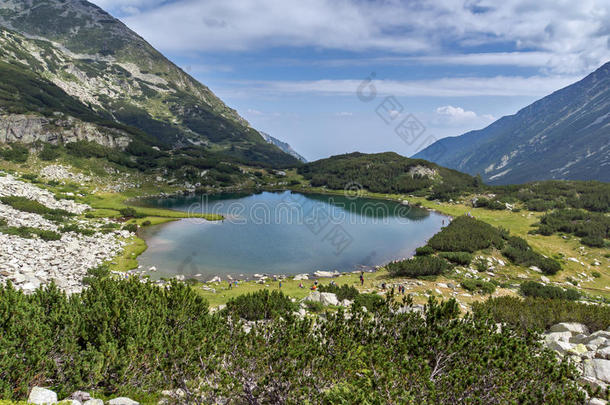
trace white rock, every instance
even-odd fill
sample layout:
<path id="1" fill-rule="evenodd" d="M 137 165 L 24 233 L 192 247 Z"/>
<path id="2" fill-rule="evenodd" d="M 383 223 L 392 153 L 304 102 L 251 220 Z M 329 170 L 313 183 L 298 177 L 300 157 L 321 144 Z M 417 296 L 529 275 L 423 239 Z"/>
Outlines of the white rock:
<path id="1" fill-rule="evenodd" d="M 320 294 L 320 302 L 324 305 L 332 305 L 337 306 L 340 304 L 335 293 L 329 293 L 323 292 L 321 293 Z"/>
<path id="2" fill-rule="evenodd" d="M 549 283 L 550 281 L 550 279 L 549 278 L 545 276 L 542 276 L 540 277 L 542 282 Z"/>
<path id="3" fill-rule="evenodd" d="M 139 405 L 139 403 L 130 399 L 131 398 L 123 397 L 119 397 L 106 402 L 110 405 Z"/>
<path id="4" fill-rule="evenodd" d="M 57 394 L 54 392 L 45 388 L 39 387 L 33 387 L 28 398 L 28 403 L 37 404 L 52 404 L 58 402 Z"/>
<path id="5" fill-rule="evenodd" d="M 312 291 L 308 296 L 303 299 L 303 301 L 309 301 L 320 302 L 320 294 L 322 294 L 318 291 Z"/>
<path id="6" fill-rule="evenodd" d="M 548 344 L 552 342 L 557 341 L 569 342 L 571 337 L 571 332 L 553 332 L 545 334 L 544 337 L 545 342 Z"/>
<path id="7" fill-rule="evenodd" d="M 557 352 L 562 355 L 564 355 L 574 347 L 573 345 L 567 342 L 559 340 L 555 340 L 548 343 L 548 348 Z"/>
<path id="8" fill-rule="evenodd" d="M 569 332 L 573 335 L 584 334 L 589 334 L 589 330 L 585 325 L 578 323 L 559 323 L 554 325 L 550 328 L 550 332 Z"/>
<path id="9" fill-rule="evenodd" d="M 339 274 L 336 270 L 335 272 L 327 271 L 317 271 L 313 273 L 316 277 L 323 278 L 331 278 L 339 275 Z"/>
<path id="10" fill-rule="evenodd" d="M 589 400 L 587 404 L 590 405 L 606 405 L 607 403 L 607 401 L 602 399 L 597 398 L 593 398 Z"/>
<path id="11" fill-rule="evenodd" d="M 600 358 L 610 360 L 610 346 L 607 346 L 600 349 L 599 348 L 595 354 L 596 359 L 597 358 Z"/>
<path id="12" fill-rule="evenodd" d="M 588 336 L 584 334 L 577 334 L 579 335 L 572 336 L 569 340 L 570 343 L 576 343 L 574 344 L 582 343 L 586 338 L 587 340 Z"/>
<path id="13" fill-rule="evenodd" d="M 309 278 L 308 274 L 299 274 L 294 277 L 294 279 L 295 281 L 306 280 L 310 279 Z"/>
<path id="14" fill-rule="evenodd" d="M 100 399 L 91 399 L 84 402 L 83 405 L 104 405 L 104 401 Z"/>
<path id="15" fill-rule="evenodd" d="M 541 273 L 542 271 L 536 266 L 533 266 L 529 267 L 530 270 Z"/>
<path id="16" fill-rule="evenodd" d="M 607 384 L 610 383 L 610 360 L 602 359 L 590 359 L 584 361 L 584 376 L 594 378 Z"/>

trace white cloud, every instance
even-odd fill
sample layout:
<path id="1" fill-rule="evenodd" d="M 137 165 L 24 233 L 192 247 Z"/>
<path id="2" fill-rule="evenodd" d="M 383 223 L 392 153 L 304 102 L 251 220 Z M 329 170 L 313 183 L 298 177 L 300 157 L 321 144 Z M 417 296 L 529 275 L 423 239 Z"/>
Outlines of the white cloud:
<path id="1" fill-rule="evenodd" d="M 464 110 L 464 109 L 460 107 L 456 107 L 449 105 L 445 106 L 441 106 L 436 109 L 436 114 L 447 117 L 454 120 L 470 120 L 476 118 L 477 114 L 473 111 Z"/>
<path id="2" fill-rule="evenodd" d="M 166 51 L 247 51 L 281 46 L 366 51 L 374 50 L 423 57 L 422 63 L 492 64 L 507 64 L 521 66 L 542 66 L 556 73 L 581 73 L 599 66 L 610 58 L 610 2 L 591 0 L 539 0 L 535 2 L 528 0 L 445 0 L 430 2 L 392 0 L 382 1 L 332 0 L 242 0 L 238 1 L 210 0 L 181 0 L 170 2 L 159 0 L 94 0 L 98 5 L 126 13 L 124 21 L 156 46 Z M 494 44 L 511 48 L 519 52 L 441 56 L 434 56 L 470 47 Z"/>
<path id="3" fill-rule="evenodd" d="M 432 119 L 433 125 L 442 126 L 462 126 L 466 125 L 475 126 L 481 126 L 492 122 L 496 119 L 491 114 L 482 114 L 480 115 L 473 111 L 465 110 L 463 107 L 447 105 L 436 108 L 435 112 L 436 116 Z"/>
<path id="4" fill-rule="evenodd" d="M 373 82 L 377 96 L 377 100 L 381 102 L 381 98 L 390 95 L 400 97 L 462 97 L 485 96 L 520 96 L 541 97 L 570 84 L 582 78 L 581 76 L 533 76 L 529 77 L 509 76 L 487 77 L 445 78 L 426 80 L 379 80 Z M 276 95 L 304 93 L 343 95 L 356 97 L 359 87 L 364 83 L 360 80 L 317 80 L 315 81 L 240 81 L 231 83 L 233 90 L 229 89 L 220 90 L 225 94 L 231 94 L 232 96 L 269 93 Z"/>

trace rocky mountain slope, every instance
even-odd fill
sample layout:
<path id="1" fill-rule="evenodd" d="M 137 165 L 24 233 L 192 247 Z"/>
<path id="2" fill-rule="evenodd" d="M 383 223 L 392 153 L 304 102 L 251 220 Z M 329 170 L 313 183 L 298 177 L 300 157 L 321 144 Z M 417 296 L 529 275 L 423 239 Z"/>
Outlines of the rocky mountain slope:
<path id="1" fill-rule="evenodd" d="M 138 128 L 158 143 L 170 146 L 200 146 L 212 152 L 224 152 L 246 161 L 279 164 L 297 163 L 295 159 L 264 140 L 262 136 L 232 109 L 226 105 L 209 89 L 184 72 L 123 24 L 93 4 L 79 0 L 8 0 L 0 3 L 0 60 L 18 70 L 35 76 L 32 80 L 47 81 L 88 109 L 101 120 Z M 30 88 L 19 87 L 12 104 L 0 99 L 5 115 L 25 100 L 37 98 Z M 49 115 L 59 112 L 71 115 L 71 110 L 57 107 L 54 111 L 35 109 L 36 114 Z M 22 87 L 23 81 L 17 80 L 17 85 Z"/>
<path id="2" fill-rule="evenodd" d="M 561 179 L 610 181 L 610 61 L 580 81 L 558 91 L 524 108 L 514 115 L 503 117 L 482 130 L 472 131 L 460 136 L 440 140 L 418 153 L 414 157 L 433 161 L 442 165 L 472 174 L 480 173 L 485 180 L 493 184 L 521 183 L 545 179 Z"/>
<path id="3" fill-rule="evenodd" d="M 308 161 L 304 157 L 294 150 L 291 145 L 276 138 L 264 132 L 260 132 L 265 141 L 278 147 L 283 151 L 296 158 L 300 161 L 305 163 Z"/>

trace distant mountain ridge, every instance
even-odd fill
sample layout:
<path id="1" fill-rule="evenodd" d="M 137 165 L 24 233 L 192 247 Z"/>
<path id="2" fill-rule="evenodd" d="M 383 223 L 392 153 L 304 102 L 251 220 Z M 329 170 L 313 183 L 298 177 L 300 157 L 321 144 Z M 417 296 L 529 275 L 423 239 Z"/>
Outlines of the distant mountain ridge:
<path id="1" fill-rule="evenodd" d="M 493 184 L 523 183 L 538 180 L 557 179 L 610 181 L 610 61 L 580 81 L 555 92 L 522 109 L 514 115 L 502 117 L 484 129 L 469 132 L 460 136 L 441 139 L 412 157 L 429 160 L 441 165 L 472 174 L 481 174 L 484 180 Z"/>
<path id="2" fill-rule="evenodd" d="M 259 131 L 262 136 L 267 142 L 276 146 L 286 153 L 287 153 L 296 158 L 303 163 L 307 163 L 307 160 L 301 155 L 293 149 L 291 145 L 276 138 L 264 132 Z"/>
<path id="3" fill-rule="evenodd" d="M 42 80 L 47 80 L 100 116 L 121 124 L 138 128 L 160 143 L 174 147 L 197 146 L 216 152 L 223 152 L 246 161 L 287 165 L 297 163 L 296 159 L 270 144 L 235 111 L 222 102 L 209 88 L 200 83 L 171 62 L 133 31 L 98 7 L 84 0 L 3 0 L 0 4 L 0 61 L 37 75 Z M 32 96 L 28 89 L 16 88 L 22 100 Z M 7 106 L 0 99 L 0 108 Z"/>

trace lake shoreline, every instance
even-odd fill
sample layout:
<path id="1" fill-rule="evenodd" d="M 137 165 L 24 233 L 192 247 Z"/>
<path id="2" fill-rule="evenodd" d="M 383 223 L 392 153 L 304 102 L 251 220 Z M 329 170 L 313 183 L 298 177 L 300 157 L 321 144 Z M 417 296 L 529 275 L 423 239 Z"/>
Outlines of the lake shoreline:
<path id="1" fill-rule="evenodd" d="M 332 273 L 332 277 L 348 274 L 364 272 L 374 272 L 382 268 L 389 261 L 384 258 L 369 264 L 360 265 L 350 269 L 344 269 L 336 268 L 331 264 L 328 268 L 317 265 L 310 270 L 287 272 L 264 271 L 265 266 L 259 267 L 264 270 L 256 273 L 246 271 L 242 273 L 238 271 L 211 272 L 194 278 L 197 282 L 206 283 L 205 278 L 212 281 L 225 280 L 256 281 L 263 277 L 277 280 L 306 275 L 309 279 L 331 277 L 327 275 Z M 264 192 L 277 194 L 287 192 L 297 193 L 307 195 L 340 196 L 344 193 L 336 192 L 319 192 L 322 190 L 316 190 L 286 187 L 279 188 L 273 187 L 252 189 L 233 189 L 226 191 L 206 194 L 215 195 L 230 193 L 239 193 L 245 196 L 258 195 Z M 177 193 L 142 196 L 132 200 L 137 200 L 137 206 L 155 206 L 146 203 L 146 199 L 159 199 L 195 196 L 200 193 L 182 191 Z M 403 200 L 384 196 L 372 196 L 363 194 L 356 197 L 362 200 L 375 200 L 389 202 L 393 204 L 401 204 Z M 451 221 L 452 217 L 437 210 L 409 203 L 409 207 L 432 213 L 445 219 L 447 223 Z M 143 263 L 138 258 L 138 272 L 143 272 L 150 275 L 148 268 L 162 267 L 153 261 L 148 263 Z M 411 252 L 402 256 L 399 251 L 389 260 L 399 260 L 413 256 L 415 250 L 420 244 L 416 246 L 405 246 Z M 150 240 L 150 235 L 146 235 L 139 232 L 138 235 L 148 244 Z M 187 279 L 193 276 L 182 274 L 175 274 L 181 279 Z M 182 209 L 167 208 L 179 212 L 186 212 Z M 315 272 L 323 272 L 325 276 L 316 276 Z M 169 225 L 169 222 L 161 225 Z M 439 231 L 435 230 L 434 235 Z M 421 245 L 425 244 L 424 240 Z"/>

